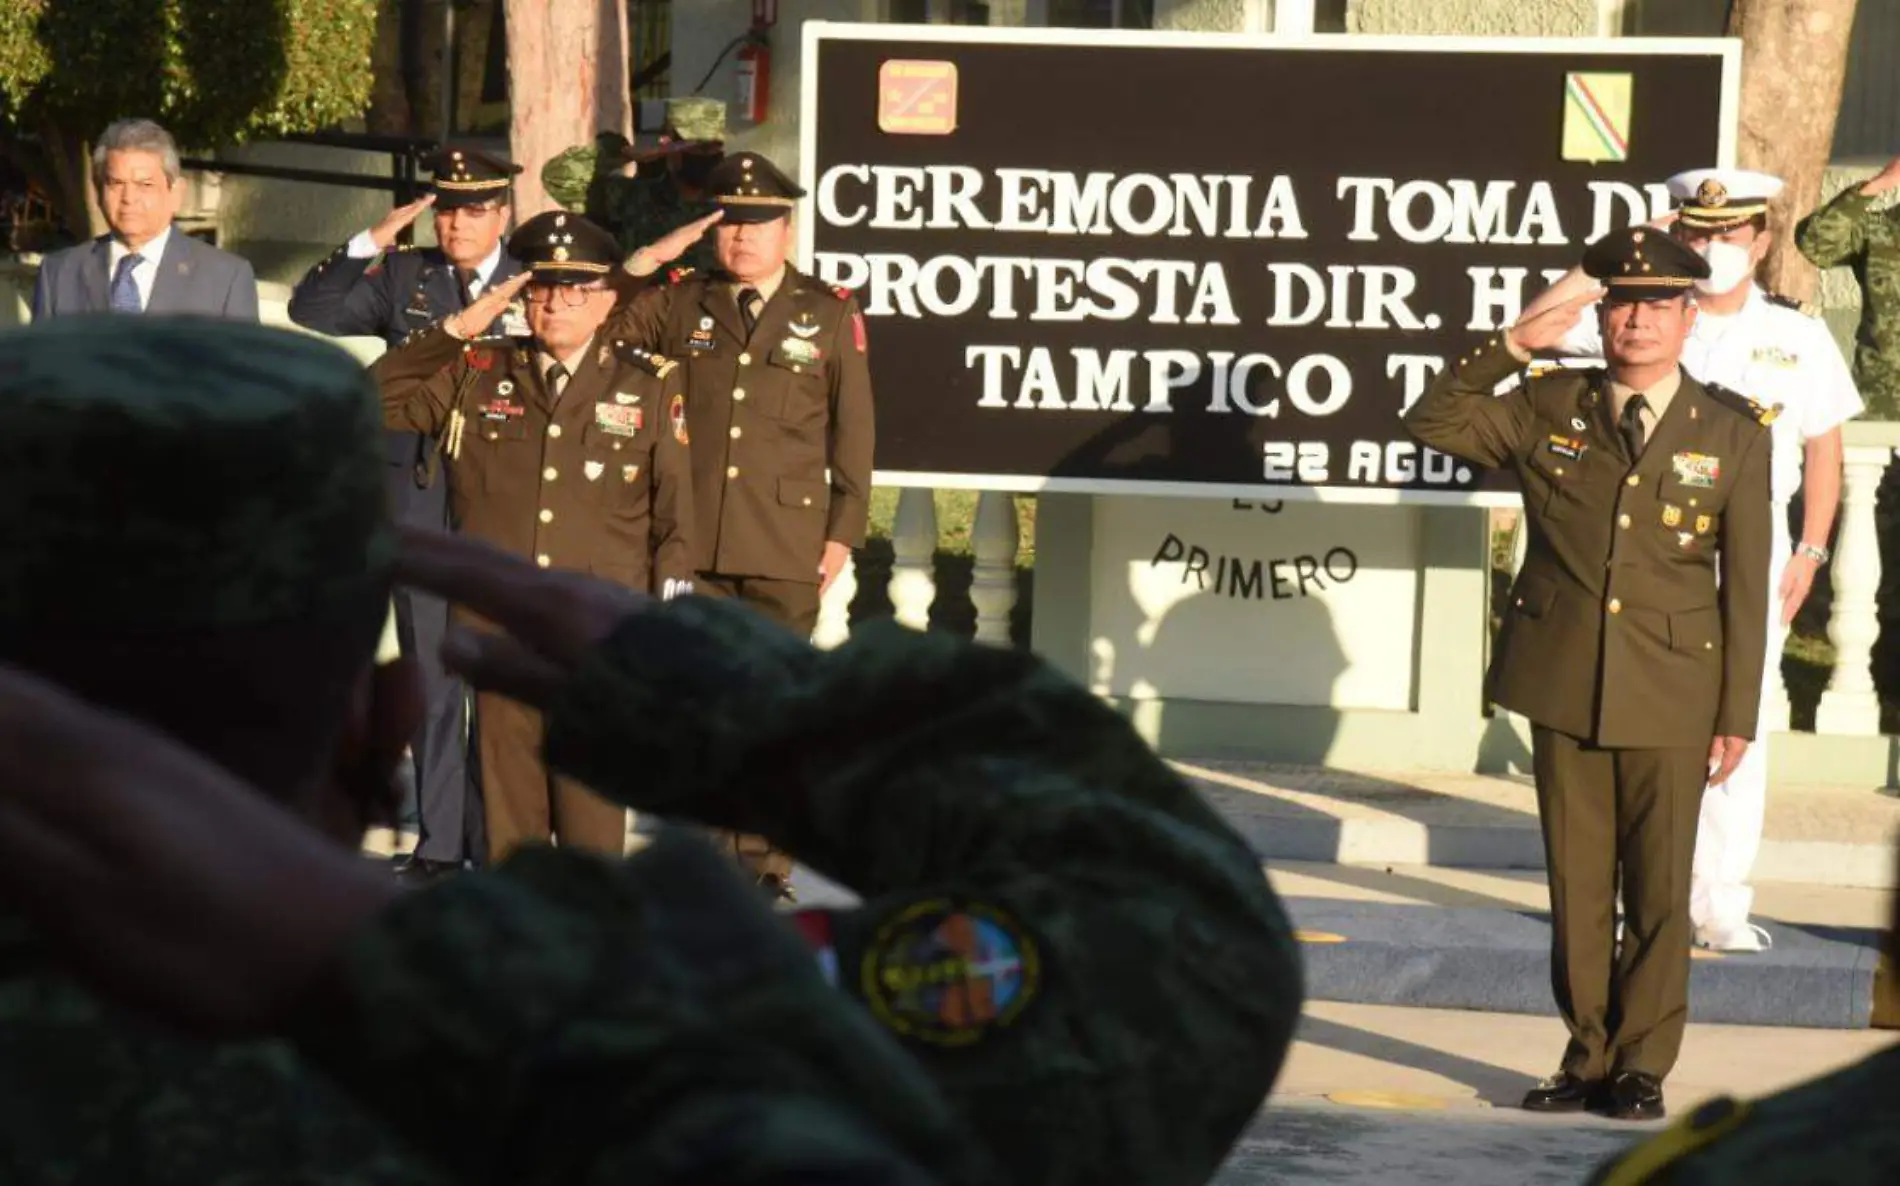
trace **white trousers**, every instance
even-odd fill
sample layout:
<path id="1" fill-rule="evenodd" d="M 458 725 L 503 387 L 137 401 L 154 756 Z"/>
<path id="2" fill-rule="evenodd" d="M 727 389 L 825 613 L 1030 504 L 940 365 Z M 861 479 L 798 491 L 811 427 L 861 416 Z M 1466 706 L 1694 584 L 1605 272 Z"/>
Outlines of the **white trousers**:
<path id="1" fill-rule="evenodd" d="M 1780 583 L 1791 554 L 1791 541 L 1785 529 L 1787 505 L 1779 502 L 1774 509 L 1776 531 L 1770 560 L 1766 659 L 1761 692 L 1762 709 L 1755 739 L 1726 783 L 1706 788 L 1701 802 L 1692 869 L 1690 914 L 1693 925 L 1739 926 L 1749 920 L 1754 890 L 1746 883 L 1761 843 L 1768 783 L 1769 734 L 1787 724 L 1769 720 L 1766 709 L 1771 681 L 1781 681 L 1781 657 L 1789 631 L 1781 622 Z"/>

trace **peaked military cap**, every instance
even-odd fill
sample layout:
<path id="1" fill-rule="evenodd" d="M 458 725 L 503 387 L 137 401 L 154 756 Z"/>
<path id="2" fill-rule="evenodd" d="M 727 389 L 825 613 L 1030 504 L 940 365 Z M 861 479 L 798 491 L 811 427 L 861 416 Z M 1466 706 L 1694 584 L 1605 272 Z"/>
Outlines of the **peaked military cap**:
<path id="1" fill-rule="evenodd" d="M 548 211 L 529 219 L 509 237 L 507 251 L 533 272 L 535 282 L 543 284 L 581 284 L 600 279 L 616 269 L 623 259 L 623 252 L 612 234 L 581 215 L 560 211 Z"/>
<path id="2" fill-rule="evenodd" d="M 8 524 L 0 554 L 0 626 L 11 628 L 211 629 L 294 621 L 381 586 L 395 550 L 385 491 L 380 401 L 368 372 L 350 353 L 322 338 L 289 330 L 207 318 L 117 318 L 96 314 L 55 319 L 0 333 L 0 405 L 7 409 L 7 427 L 0 435 L 0 497 Z"/>
<path id="3" fill-rule="evenodd" d="M 1709 276 L 1708 262 L 1668 233 L 1652 227 L 1640 226 L 1613 230 L 1589 245 L 1582 259 L 1583 271 L 1607 287 L 1609 301 L 1667 299 L 1689 290 L 1696 280 Z"/>
<path id="4" fill-rule="evenodd" d="M 755 152 L 743 151 L 728 155 L 708 175 L 705 188 L 708 195 L 721 209 L 726 223 L 760 223 L 787 216 L 806 191 L 763 156 Z"/>
<path id="5" fill-rule="evenodd" d="M 1784 182 L 1774 175 L 1739 169 L 1706 168 L 1686 171 L 1668 179 L 1665 187 L 1678 204 L 1678 222 L 1684 227 L 1719 231 L 1734 228 L 1767 214 L 1769 203 L 1784 189 Z"/>
<path id="6" fill-rule="evenodd" d="M 514 176 L 522 171 L 522 167 L 500 156 L 469 147 L 449 146 L 434 153 L 426 163 L 434 175 L 433 186 L 437 209 L 446 210 L 475 205 L 495 199 L 507 200 Z"/>

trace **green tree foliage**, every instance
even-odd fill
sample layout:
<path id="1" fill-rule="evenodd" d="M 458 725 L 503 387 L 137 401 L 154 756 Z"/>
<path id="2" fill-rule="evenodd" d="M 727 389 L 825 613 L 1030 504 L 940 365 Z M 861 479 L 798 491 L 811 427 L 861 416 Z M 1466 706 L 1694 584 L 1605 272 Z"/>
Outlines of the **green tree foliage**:
<path id="1" fill-rule="evenodd" d="M 370 56 L 376 29 L 376 0 L 0 0 L 0 118 L 35 129 L 44 121 L 93 130 L 118 117 L 139 113 L 161 121 L 185 143 L 212 147 L 253 136 L 312 130 L 362 113 L 371 85 Z"/>
<path id="2" fill-rule="evenodd" d="M 0 0 L 0 131 L 8 156 L 37 176 L 74 157 L 86 141 L 114 119 L 135 115 L 156 119 L 184 145 L 206 150 L 252 138 L 319 129 L 359 115 L 367 105 L 372 84 L 371 53 L 377 26 L 377 0 Z M 69 191 L 72 179 L 50 178 L 53 188 Z"/>

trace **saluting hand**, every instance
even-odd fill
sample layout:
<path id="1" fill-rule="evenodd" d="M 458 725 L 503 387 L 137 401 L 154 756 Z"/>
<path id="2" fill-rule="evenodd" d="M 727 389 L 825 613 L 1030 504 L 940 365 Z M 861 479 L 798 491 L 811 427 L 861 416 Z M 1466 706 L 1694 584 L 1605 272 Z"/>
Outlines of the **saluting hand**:
<path id="1" fill-rule="evenodd" d="M 1713 741 L 1710 753 L 1709 763 L 1711 770 L 1707 785 L 1716 786 L 1725 783 L 1738 767 L 1750 744 L 1748 739 L 1734 736 L 1718 736 Z"/>
<path id="2" fill-rule="evenodd" d="M 429 194 L 413 202 L 396 207 L 369 231 L 371 238 L 379 249 L 387 250 L 395 243 L 399 234 L 419 217 L 423 211 L 433 206 L 436 200 L 435 195 Z"/>
<path id="3" fill-rule="evenodd" d="M 1863 196 L 1876 196 L 1900 185 L 1900 157 L 1896 157 L 1885 165 L 1881 171 L 1862 185 L 1860 191 Z"/>
<path id="4" fill-rule="evenodd" d="M 635 275 L 644 276 L 675 260 L 701 238 L 707 230 L 723 218 L 723 210 L 716 210 L 711 213 L 665 234 L 651 244 L 639 248 L 628 262 L 628 270 Z"/>
<path id="5" fill-rule="evenodd" d="M 545 570 L 484 543 L 440 532 L 403 528 L 395 572 L 396 582 L 464 607 L 501 628 L 502 634 L 482 633 L 452 626 L 442 648 L 446 665 L 479 690 L 494 691 L 532 707 L 545 709 L 592 651 L 626 616 L 652 604 L 652 599 L 618 585 L 579 573 Z"/>
<path id="6" fill-rule="evenodd" d="M 309 826 L 216 763 L 155 728 L 82 700 L 50 682 L 0 665 L 0 889 L 8 906 L 38 925 L 37 932 L 96 989 L 175 1026 L 218 1038 L 266 1032 L 310 995 L 352 935 L 403 892 L 385 870 Z"/>
<path id="7" fill-rule="evenodd" d="M 1521 351 L 1531 354 L 1557 346 L 1580 319 L 1585 308 L 1602 297 L 1607 289 L 1594 285 L 1585 291 L 1548 309 L 1523 319 L 1506 331 L 1507 339 Z"/>
<path id="8" fill-rule="evenodd" d="M 487 289 L 473 302 L 445 320 L 444 327 L 453 336 L 465 340 L 479 334 L 498 317 L 504 313 L 517 294 L 532 280 L 532 273 L 525 270 Z"/>

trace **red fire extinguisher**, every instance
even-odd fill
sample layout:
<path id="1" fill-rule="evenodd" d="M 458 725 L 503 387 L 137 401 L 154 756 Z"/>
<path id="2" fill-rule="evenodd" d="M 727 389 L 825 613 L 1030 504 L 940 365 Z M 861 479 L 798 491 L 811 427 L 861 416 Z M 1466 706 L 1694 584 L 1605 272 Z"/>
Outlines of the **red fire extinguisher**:
<path id="1" fill-rule="evenodd" d="M 768 31 L 776 22 L 777 0 L 753 0 L 752 25 L 745 38 L 745 43 L 735 55 L 737 82 L 737 108 L 742 118 L 754 123 L 764 122 L 767 114 L 770 90 L 771 51 Z"/>

